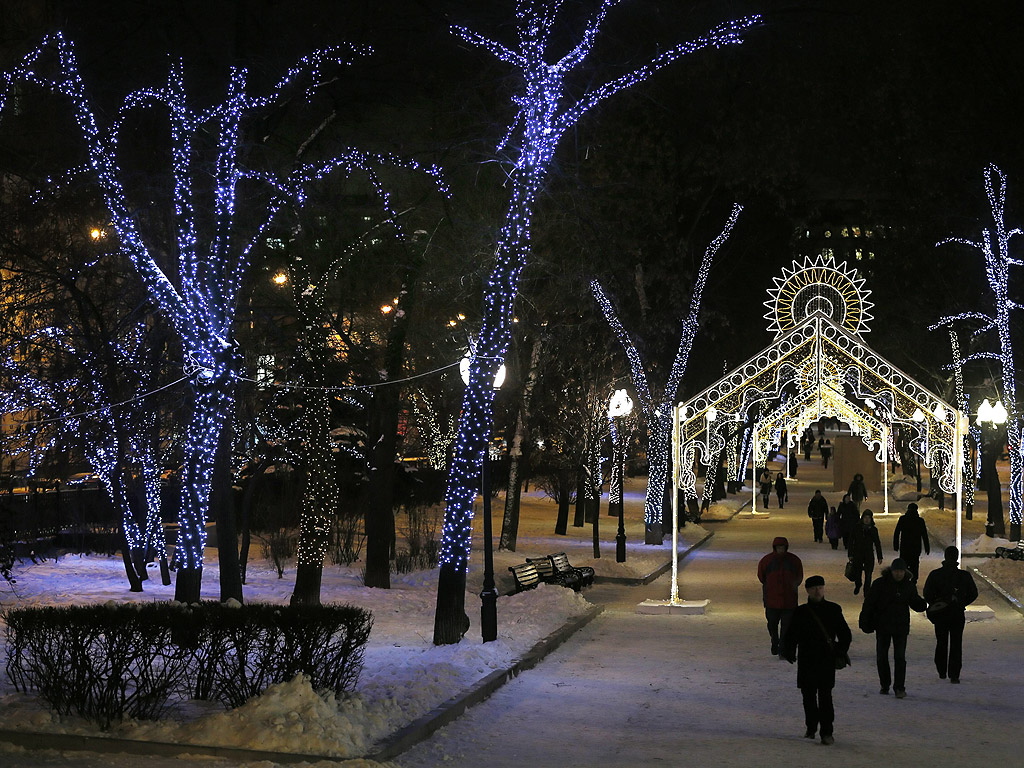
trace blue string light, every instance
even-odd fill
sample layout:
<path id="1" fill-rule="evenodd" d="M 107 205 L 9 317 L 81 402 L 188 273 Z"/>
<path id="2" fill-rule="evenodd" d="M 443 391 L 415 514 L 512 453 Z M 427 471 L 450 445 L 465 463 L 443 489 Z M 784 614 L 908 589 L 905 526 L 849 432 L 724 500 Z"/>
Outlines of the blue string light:
<path id="1" fill-rule="evenodd" d="M 110 226 L 151 296 L 182 341 L 185 353 L 196 362 L 193 410 L 186 432 L 178 547 L 175 554 L 178 567 L 201 574 L 214 459 L 221 434 L 233 409 L 239 361 L 231 335 L 241 287 L 248 270 L 253 249 L 284 207 L 302 208 L 312 185 L 330 173 L 364 171 L 388 208 L 388 197 L 373 172 L 377 166 L 416 165 L 391 156 L 347 150 L 328 160 L 300 163 L 282 174 L 246 168 L 241 162 L 240 149 L 247 118 L 274 105 L 299 88 L 308 96 L 328 79 L 325 72 L 368 50 L 340 46 L 315 52 L 298 62 L 266 95 L 248 95 L 246 69 L 232 68 L 224 100 L 200 110 L 190 104 L 181 63 L 172 65 L 163 88 L 144 88 L 127 95 L 106 133 L 101 130 L 78 69 L 73 45 L 55 32 L 0 79 L 0 115 L 17 86 L 32 83 L 69 99 L 88 155 L 87 169 L 96 179 L 110 218 Z M 176 260 L 166 273 L 142 230 L 124 186 L 117 156 L 126 120 L 139 109 L 158 110 L 165 114 L 170 130 L 173 188 L 174 243 L 161 242 L 159 250 Z M 250 238 L 240 238 L 235 224 L 238 207 L 254 198 L 237 195 L 240 182 L 259 182 L 271 192 L 264 209 L 249 212 L 257 225 Z M 212 159 L 212 188 L 195 189 L 193 183 L 210 176 L 205 161 Z M 182 598 L 198 599 L 198 578 L 188 589 L 197 591 Z M 212 157 L 204 149 L 215 135 Z M 43 71 L 56 71 L 54 78 L 44 77 Z M 437 177 L 437 168 L 424 169 Z"/>
<path id="2" fill-rule="evenodd" d="M 962 360 L 960 366 L 977 359 L 994 359 L 1000 362 L 1004 404 L 1008 412 L 1007 426 L 1010 460 L 1010 494 L 1009 517 L 1012 524 L 1020 525 L 1024 519 L 1024 428 L 1016 400 L 1015 359 L 1011 331 L 1011 311 L 1024 308 L 1022 304 L 1010 298 L 1010 268 L 1024 266 L 1024 261 L 1010 256 L 1010 240 L 1023 232 L 1019 228 L 1008 229 L 1005 220 L 1007 177 L 996 165 L 990 163 L 984 171 L 984 182 L 992 220 L 992 227 L 983 229 L 981 238 L 976 241 L 958 237 L 947 238 L 937 244 L 957 243 L 979 250 L 984 258 L 987 281 L 993 295 L 995 311 L 993 315 L 969 312 L 944 317 L 929 329 L 936 329 L 960 321 L 981 322 L 974 335 L 994 330 L 998 338 L 998 351 L 973 353 Z"/>
<path id="3" fill-rule="evenodd" d="M 517 111 L 497 149 L 508 151 L 513 161 L 509 173 L 510 197 L 503 226 L 499 234 L 495 262 L 484 288 L 482 322 L 477 351 L 470 366 L 470 379 L 464 393 L 460 423 L 450 473 L 439 558 L 442 565 L 464 573 L 469 565 L 473 508 L 483 449 L 490 432 L 494 376 L 508 349 L 515 296 L 530 247 L 534 202 L 545 181 L 556 147 L 563 135 L 600 102 L 618 92 L 643 81 L 681 57 L 705 48 L 715 48 L 742 43 L 741 34 L 761 20 L 756 15 L 728 22 L 691 41 L 670 48 L 640 68 L 586 92 L 578 101 L 567 96 L 565 78 L 580 68 L 588 56 L 608 12 L 619 0 L 604 0 L 586 23 L 581 40 L 559 59 L 552 59 L 549 49 L 562 0 L 517 0 L 515 11 L 515 41 L 509 47 L 461 26 L 452 26 L 451 32 L 472 46 L 481 48 L 517 71 L 523 82 L 512 99 Z"/>

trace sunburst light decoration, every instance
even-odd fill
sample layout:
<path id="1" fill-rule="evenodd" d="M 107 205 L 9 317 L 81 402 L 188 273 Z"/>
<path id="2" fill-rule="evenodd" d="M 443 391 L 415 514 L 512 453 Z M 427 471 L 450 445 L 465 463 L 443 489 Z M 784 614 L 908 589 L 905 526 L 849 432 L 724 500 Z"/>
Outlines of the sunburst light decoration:
<path id="1" fill-rule="evenodd" d="M 833 256 L 806 257 L 803 264 L 793 260 L 793 269 L 784 268 L 782 277 L 774 278 L 775 288 L 768 291 L 770 299 L 764 305 L 770 310 L 764 317 L 770 321 L 768 330 L 775 333 L 776 339 L 800 324 L 814 312 L 822 312 L 844 329 L 858 335 L 868 332 L 867 321 L 873 319 L 868 310 L 875 305 L 866 299 L 871 292 L 864 288 L 864 279 L 857 276 L 856 269 L 846 269 L 846 261 L 837 265 Z"/>

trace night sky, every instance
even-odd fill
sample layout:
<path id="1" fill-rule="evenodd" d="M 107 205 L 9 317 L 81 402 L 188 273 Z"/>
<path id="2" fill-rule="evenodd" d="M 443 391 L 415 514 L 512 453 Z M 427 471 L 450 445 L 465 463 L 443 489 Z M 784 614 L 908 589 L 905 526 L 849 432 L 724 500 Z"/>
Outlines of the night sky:
<path id="1" fill-rule="evenodd" d="M 614 10 L 580 87 L 592 86 L 641 63 L 662 48 L 739 14 L 762 13 L 765 21 L 742 46 L 687 58 L 595 111 L 563 143 L 537 221 L 537 253 L 524 278 L 523 294 L 528 300 L 554 270 L 572 276 L 570 294 L 598 275 L 619 299 L 628 322 L 640 323 L 632 284 L 640 264 L 657 312 L 643 323 L 651 354 L 663 356 L 678 341 L 678 321 L 687 306 L 689 283 L 705 243 L 717 233 L 733 201 L 747 209 L 713 272 L 687 390 L 698 389 L 769 342 L 762 304 L 771 280 L 791 259 L 823 247 L 822 233 L 850 224 L 887 232 L 872 244 L 873 259 L 859 264 L 877 303 L 870 344 L 925 383 L 948 359 L 948 339 L 924 328 L 951 310 L 988 309 L 980 257 L 962 248 L 933 246 L 947 235 L 978 236 L 986 212 L 982 173 L 986 163 L 996 163 L 1010 175 L 1009 221 L 1024 222 L 1021 117 L 1024 112 L 1024 6 L 1014 0 L 997 1 L 705 2 L 630 0 Z M 442 163 L 456 179 L 449 211 L 456 221 L 485 194 L 500 224 L 501 179 L 489 165 L 510 114 L 508 73 L 498 64 L 447 35 L 446 24 L 457 21 L 497 37 L 508 31 L 512 2 L 350 1 L 154 2 L 6 0 L 0 13 L 0 66 L 7 68 L 49 30 L 62 29 L 79 47 L 83 76 L 100 104 L 112 110 L 132 88 L 162 82 L 169 57 L 182 57 L 197 93 L 218 94 L 231 63 L 249 66 L 256 87 L 270 82 L 297 57 L 317 47 L 343 41 L 372 44 L 377 52 L 331 91 L 350 134 L 378 147 Z M 45 167 L 48 153 L 60 154 L 67 130 L 31 139 L 0 132 L 0 162 L 22 170 Z M 579 290 L 580 312 L 595 310 L 588 296 Z M 565 2 L 565 17 L 592 3 Z"/>

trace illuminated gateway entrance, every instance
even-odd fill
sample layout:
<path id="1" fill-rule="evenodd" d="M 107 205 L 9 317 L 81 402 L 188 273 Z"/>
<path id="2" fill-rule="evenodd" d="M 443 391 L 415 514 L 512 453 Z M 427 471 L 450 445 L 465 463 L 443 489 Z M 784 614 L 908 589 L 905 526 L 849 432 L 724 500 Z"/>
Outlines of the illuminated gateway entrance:
<path id="1" fill-rule="evenodd" d="M 963 447 L 968 425 L 964 415 L 873 351 L 864 341 L 871 306 L 861 277 L 830 257 L 817 256 L 784 270 L 769 293 L 767 320 L 775 338 L 768 347 L 674 410 L 673 441 L 673 481 L 688 499 L 697 498 L 698 462 L 707 469 L 703 500 L 707 501 L 723 457 L 735 478 L 739 461 L 749 455 L 752 472 L 766 463 L 769 448 L 783 431 L 788 433 L 791 449 L 804 429 L 821 417 L 836 417 L 847 424 L 881 463 L 888 461 L 896 431 L 938 480 L 941 490 L 955 495 L 957 507 L 956 544 L 960 547 Z M 678 603 L 678 567 L 674 534 L 671 604 Z M 678 527 L 678 492 L 673 495 L 674 532 Z"/>

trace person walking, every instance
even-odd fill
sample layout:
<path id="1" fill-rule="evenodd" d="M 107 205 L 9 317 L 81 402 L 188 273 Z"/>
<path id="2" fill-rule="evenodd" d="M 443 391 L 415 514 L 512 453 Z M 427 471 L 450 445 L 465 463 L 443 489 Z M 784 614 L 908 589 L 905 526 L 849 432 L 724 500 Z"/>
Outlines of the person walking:
<path id="1" fill-rule="evenodd" d="M 759 483 L 759 489 L 763 504 L 763 509 L 768 509 L 773 486 L 771 475 L 769 470 L 766 469 L 761 472 Z"/>
<path id="2" fill-rule="evenodd" d="M 873 520 L 873 512 L 869 509 L 865 509 L 860 518 L 860 522 L 855 526 L 851 534 L 848 555 L 856 570 L 855 588 L 854 595 L 859 594 L 863 585 L 870 586 L 876 555 L 878 564 L 882 564 L 882 551 L 878 531 Z"/>
<path id="3" fill-rule="evenodd" d="M 837 509 L 834 506 L 830 508 L 829 514 L 825 522 L 824 529 L 825 535 L 828 539 L 832 549 L 837 550 L 840 537 L 841 537 L 840 519 Z"/>
<path id="4" fill-rule="evenodd" d="M 814 440 L 813 433 L 809 426 L 801 436 L 801 443 L 803 448 L 804 458 L 805 462 L 809 462 L 814 444 Z"/>
<path id="5" fill-rule="evenodd" d="M 959 684 L 962 667 L 962 640 L 965 623 L 965 608 L 978 598 L 978 590 L 971 573 L 959 568 L 959 550 L 954 545 L 944 549 L 944 558 L 940 567 L 930 572 L 923 587 L 923 596 L 928 605 L 927 616 L 934 625 L 936 639 L 935 664 L 940 679 L 946 679 L 947 675 L 951 683 Z"/>
<path id="6" fill-rule="evenodd" d="M 788 455 L 788 465 L 789 473 L 792 479 L 796 479 L 797 477 L 798 461 L 796 447 L 790 447 Z"/>
<path id="7" fill-rule="evenodd" d="M 763 601 L 768 630 L 771 641 L 771 654 L 781 656 L 782 650 L 781 640 L 786 636 L 793 613 L 797 606 L 799 586 L 803 578 L 803 567 L 800 558 L 789 551 L 789 543 L 786 537 L 774 537 L 772 544 L 772 551 L 761 558 L 757 568 L 757 578 L 762 585 Z"/>
<path id="8" fill-rule="evenodd" d="M 860 523 L 860 513 L 858 508 L 850 499 L 849 494 L 845 494 L 838 508 L 841 535 L 844 549 L 849 550 L 850 544 L 850 540 L 856 528 Z"/>
<path id="9" fill-rule="evenodd" d="M 910 609 L 921 613 L 927 606 L 925 600 L 918 594 L 916 586 L 909 576 L 906 563 L 898 557 L 870 585 L 861 613 L 859 625 L 866 632 L 874 631 L 876 638 L 876 661 L 880 686 L 880 694 L 887 695 L 891 684 L 897 699 L 905 698 L 906 658 L 907 639 L 910 631 Z M 889 664 L 889 647 L 893 648 L 893 669 Z"/>
<path id="10" fill-rule="evenodd" d="M 830 460 L 832 455 L 832 445 L 830 439 L 826 438 L 820 446 L 820 451 L 822 459 L 823 467 L 827 469 Z"/>
<path id="11" fill-rule="evenodd" d="M 859 513 L 861 505 L 866 498 L 868 494 L 864 480 L 863 475 L 858 473 L 854 477 L 849 487 L 848 492 L 850 499 Z"/>
<path id="12" fill-rule="evenodd" d="M 829 511 L 829 506 L 827 500 L 822 495 L 820 490 L 816 490 L 808 505 L 808 515 L 812 520 L 814 538 L 814 542 L 823 542 L 823 530 L 824 520 Z"/>
<path id="13" fill-rule="evenodd" d="M 925 555 L 930 554 L 930 546 L 926 523 L 919 515 L 917 503 L 909 503 L 905 513 L 901 515 L 895 527 L 893 538 L 893 549 L 906 564 L 913 580 L 917 581 L 919 574 L 921 551 L 923 546 Z"/>
<path id="14" fill-rule="evenodd" d="M 781 510 L 784 506 L 784 502 L 788 501 L 788 489 L 784 473 L 778 472 L 774 484 L 775 491 L 778 501 L 778 505 Z"/>
<path id="15" fill-rule="evenodd" d="M 843 614 L 841 606 L 824 599 L 825 583 L 823 576 L 815 575 L 806 579 L 807 602 L 797 607 L 784 643 L 784 657 L 791 663 L 797 662 L 797 685 L 801 691 L 806 724 L 805 738 L 814 738 L 819 728 L 822 745 L 834 744 L 834 706 L 832 697 L 838 658 L 848 660 L 848 651 L 852 641 L 852 634 Z"/>

